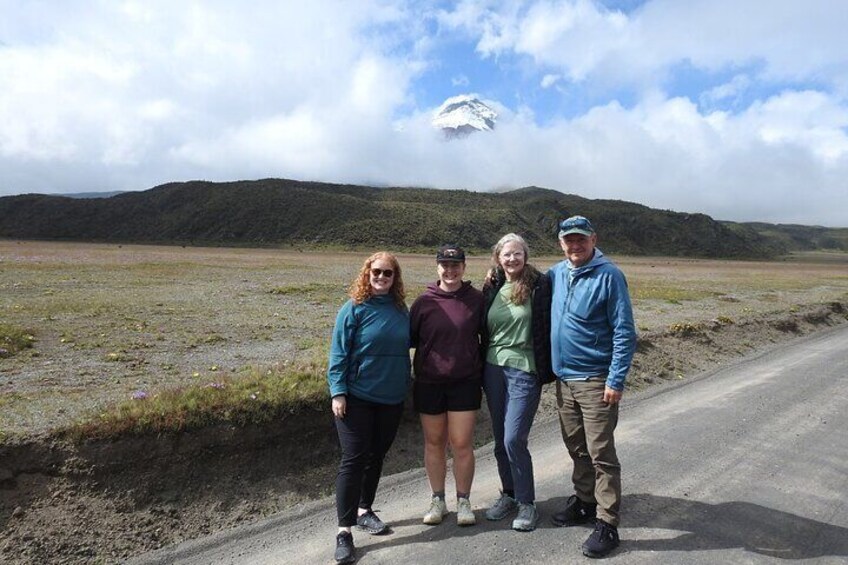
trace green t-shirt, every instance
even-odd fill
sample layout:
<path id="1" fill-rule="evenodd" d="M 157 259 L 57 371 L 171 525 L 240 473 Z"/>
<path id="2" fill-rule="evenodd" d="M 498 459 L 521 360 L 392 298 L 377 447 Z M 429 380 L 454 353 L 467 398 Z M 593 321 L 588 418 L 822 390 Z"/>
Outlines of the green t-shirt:
<path id="1" fill-rule="evenodd" d="M 486 356 L 486 361 L 491 364 L 519 369 L 531 373 L 536 372 L 533 349 L 531 322 L 531 307 L 529 298 L 523 305 L 513 304 L 510 299 L 513 289 L 513 283 L 506 282 L 496 296 L 488 312 L 487 323 L 490 340 Z"/>

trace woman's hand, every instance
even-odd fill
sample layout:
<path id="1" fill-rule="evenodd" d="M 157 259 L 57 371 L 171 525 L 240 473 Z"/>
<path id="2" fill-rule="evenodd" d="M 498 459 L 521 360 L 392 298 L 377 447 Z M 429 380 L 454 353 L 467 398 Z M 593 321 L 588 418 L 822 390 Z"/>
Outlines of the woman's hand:
<path id="1" fill-rule="evenodd" d="M 346 411 L 346 396 L 342 395 L 338 395 L 332 398 L 332 412 L 336 418 L 344 418 Z"/>

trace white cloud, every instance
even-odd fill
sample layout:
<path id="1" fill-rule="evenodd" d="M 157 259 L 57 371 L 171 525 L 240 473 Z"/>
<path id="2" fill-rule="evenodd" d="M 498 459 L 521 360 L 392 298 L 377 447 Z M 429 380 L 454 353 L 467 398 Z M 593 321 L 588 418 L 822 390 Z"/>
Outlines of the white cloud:
<path id="1" fill-rule="evenodd" d="M 316 149 L 316 141 L 337 134 L 349 140 L 355 132 L 344 133 L 348 116 L 384 123 L 391 117 L 395 107 L 406 99 L 409 79 L 416 71 L 414 62 L 390 59 L 378 51 L 386 39 L 368 30 L 403 16 L 378 2 L 316 1 L 294 7 L 273 2 L 252 5 L 251 11 L 237 5 L 157 2 L 97 5 L 81 11 L 78 6 L 63 5 L 47 12 L 28 7 L 0 29 L 0 80 L 0 155 L 6 167 L 23 169 L 14 177 L 19 184 L 33 160 L 45 162 L 61 159 L 120 168 L 168 160 L 167 172 L 175 166 L 187 177 L 201 176 L 195 165 L 232 163 L 225 153 L 216 155 L 213 147 L 230 147 L 234 139 L 246 145 L 234 153 L 251 162 L 271 163 L 261 148 L 246 132 L 256 132 L 273 141 L 301 136 L 288 144 L 304 148 L 297 155 Z M 43 186 L 44 176 L 36 176 L 19 188 L 23 190 L 56 190 L 59 178 Z M 170 180 L 145 171 L 131 188 L 145 188 L 144 183 Z M 10 190 L 12 173 L 3 173 L 3 190 Z M 124 179 L 126 175 L 112 168 L 104 172 Z M 235 165 L 234 171 L 254 170 L 251 166 Z M 281 166 L 278 174 L 298 174 Z M 69 190 L 86 183 L 80 178 Z M 260 157 L 250 157 L 251 151 L 260 151 Z"/>
<path id="2" fill-rule="evenodd" d="M 805 92 L 787 92 L 760 103 L 754 105 L 740 117 L 735 137 L 741 137 L 746 132 L 755 132 L 762 141 L 772 147 L 794 147 L 811 153 L 824 165 L 838 164 L 848 156 L 848 137 L 845 132 L 848 127 L 848 108 L 839 104 L 832 98 L 818 92 L 807 91 Z"/>
<path id="3" fill-rule="evenodd" d="M 700 102 L 707 106 L 711 106 L 717 103 L 731 99 L 737 98 L 752 86 L 753 82 L 746 74 L 738 74 L 730 81 L 710 89 L 702 93 L 699 98 Z"/>
<path id="4" fill-rule="evenodd" d="M 469 79 L 466 75 L 462 74 L 457 76 L 456 76 L 451 79 L 452 86 L 457 87 L 467 87 L 470 83 Z"/>
<path id="5" fill-rule="evenodd" d="M 738 117 L 719 112 L 701 116 L 695 104 L 685 99 L 667 99 L 657 96 L 629 110 L 616 103 L 593 109 L 583 116 L 540 127 L 521 114 L 509 115 L 492 134 L 472 136 L 457 143 L 443 143 L 417 135 L 414 128 L 407 127 L 395 141 L 390 166 L 378 180 L 398 179 L 405 184 L 482 189 L 535 184 L 595 198 L 615 198 L 639 202 L 662 209 L 707 212 L 720 219 L 741 220 L 767 219 L 793 222 L 845 225 L 845 195 L 843 179 L 848 172 L 848 141 L 841 125 L 845 118 L 833 103 L 810 93 L 790 107 L 791 97 L 778 96 Z M 783 122 L 786 137 L 780 140 L 769 138 L 766 126 Z M 426 163 L 427 167 L 415 167 L 416 162 Z"/>
<path id="6" fill-rule="evenodd" d="M 486 55 L 522 54 L 577 81 L 594 80 L 604 82 L 639 85 L 666 73 L 670 66 L 684 62 L 712 71 L 760 63 L 764 64 L 763 77 L 772 80 L 827 80 L 844 84 L 848 75 L 845 53 L 848 12 L 828 0 L 792 1 L 752 0 L 741 3 L 734 0 L 653 0 L 629 14 L 608 10 L 591 0 L 542 0 L 530 2 L 467 0 L 439 19 L 444 26 L 480 37 L 476 48 Z"/>
<path id="7" fill-rule="evenodd" d="M 557 83 L 561 78 L 561 76 L 556 74 L 546 74 L 542 79 L 541 84 L 542 88 L 549 88 Z"/>

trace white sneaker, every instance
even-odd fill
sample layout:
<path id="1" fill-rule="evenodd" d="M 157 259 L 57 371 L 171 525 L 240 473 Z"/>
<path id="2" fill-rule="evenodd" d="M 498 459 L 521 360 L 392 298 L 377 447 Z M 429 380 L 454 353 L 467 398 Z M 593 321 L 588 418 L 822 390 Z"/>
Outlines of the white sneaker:
<path id="1" fill-rule="evenodd" d="M 457 498 L 457 522 L 458 526 L 470 526 L 476 524 L 476 517 L 472 510 L 469 498 Z"/>
<path id="2" fill-rule="evenodd" d="M 437 525 L 441 523 L 443 519 L 448 513 L 445 501 L 437 496 L 432 496 L 430 507 L 423 519 L 423 523 L 427 525 Z"/>

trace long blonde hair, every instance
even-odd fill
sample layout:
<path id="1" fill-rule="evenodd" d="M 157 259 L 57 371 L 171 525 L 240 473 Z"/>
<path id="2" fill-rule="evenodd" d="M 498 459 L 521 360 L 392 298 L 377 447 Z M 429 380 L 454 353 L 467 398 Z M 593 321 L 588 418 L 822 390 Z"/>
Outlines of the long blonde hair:
<path id="1" fill-rule="evenodd" d="M 506 275 L 499 261 L 500 254 L 506 244 L 514 242 L 521 246 L 525 257 L 525 265 L 519 278 L 515 281 L 510 299 L 513 304 L 520 305 L 524 304 L 530 295 L 534 284 L 540 275 L 539 271 L 527 262 L 530 256 L 528 243 L 519 235 L 514 233 L 507 233 L 493 247 L 491 261 L 491 267 L 486 276 L 485 283 L 493 287 L 501 286 L 506 279 Z"/>
<path id="2" fill-rule="evenodd" d="M 370 283 L 370 273 L 372 264 L 377 260 L 382 259 L 391 263 L 394 274 L 393 282 L 389 292 L 392 296 L 396 305 L 400 309 L 406 309 L 405 296 L 405 292 L 402 277 L 401 268 L 395 255 L 386 251 L 379 251 L 367 258 L 363 264 L 358 274 L 349 287 L 348 293 L 355 304 L 360 304 L 373 296 L 373 290 Z"/>

